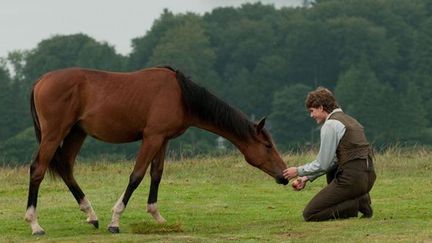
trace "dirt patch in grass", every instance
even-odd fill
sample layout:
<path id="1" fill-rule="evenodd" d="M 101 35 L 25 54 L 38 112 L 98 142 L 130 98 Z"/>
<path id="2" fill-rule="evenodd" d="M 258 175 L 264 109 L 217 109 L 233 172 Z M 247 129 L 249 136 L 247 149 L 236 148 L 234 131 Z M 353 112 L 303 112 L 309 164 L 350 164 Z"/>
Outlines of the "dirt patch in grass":
<path id="1" fill-rule="evenodd" d="M 168 224 L 167 223 L 163 224 L 159 224 L 142 222 L 143 223 L 137 223 L 131 224 L 131 228 L 133 233 L 140 234 L 160 234 L 175 233 L 179 233 L 184 232 L 184 231 L 181 224 L 180 223 Z"/>

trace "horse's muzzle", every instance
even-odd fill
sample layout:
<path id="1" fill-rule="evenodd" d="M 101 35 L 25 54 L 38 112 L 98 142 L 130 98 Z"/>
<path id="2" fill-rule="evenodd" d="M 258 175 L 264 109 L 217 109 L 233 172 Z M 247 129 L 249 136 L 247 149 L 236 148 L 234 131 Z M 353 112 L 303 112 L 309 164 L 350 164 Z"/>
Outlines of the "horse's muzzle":
<path id="1" fill-rule="evenodd" d="M 276 181 L 279 185 L 280 184 L 287 185 L 289 181 L 282 176 L 277 176 Z"/>

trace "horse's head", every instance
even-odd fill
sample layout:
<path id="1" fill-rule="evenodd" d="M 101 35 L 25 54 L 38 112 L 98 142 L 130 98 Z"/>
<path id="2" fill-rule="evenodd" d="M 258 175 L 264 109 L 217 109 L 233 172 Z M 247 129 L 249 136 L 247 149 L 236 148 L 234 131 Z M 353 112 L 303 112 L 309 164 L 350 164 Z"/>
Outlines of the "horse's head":
<path id="1" fill-rule="evenodd" d="M 289 182 L 283 176 L 283 172 L 287 167 L 280 156 L 272 139 L 270 135 L 264 128 L 265 122 L 265 118 L 255 125 L 255 133 L 252 139 L 248 142 L 246 147 L 243 152 L 245 156 L 246 161 L 253 166 L 258 168 L 271 176 L 275 178 L 277 183 L 286 185 Z"/>

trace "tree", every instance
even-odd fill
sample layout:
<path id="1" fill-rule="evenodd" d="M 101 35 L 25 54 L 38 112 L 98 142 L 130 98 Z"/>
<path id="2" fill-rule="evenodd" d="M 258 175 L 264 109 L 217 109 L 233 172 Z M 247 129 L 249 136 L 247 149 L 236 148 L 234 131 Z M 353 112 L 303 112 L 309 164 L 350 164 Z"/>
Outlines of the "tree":
<path id="1" fill-rule="evenodd" d="M 371 56 L 371 61 L 375 60 L 375 62 L 370 62 L 372 68 L 376 73 L 379 80 L 385 80 L 399 91 L 403 89 L 406 74 L 410 63 L 411 48 L 413 45 L 413 33 L 418 24 L 423 22 L 427 11 L 424 6 L 425 0 L 402 1 L 398 1 L 396 5 L 394 0 L 383 0 L 379 1 L 373 0 L 319 0 L 315 6 L 308 11 L 308 18 L 315 21 L 328 22 L 339 19 L 343 23 L 351 26 L 354 19 L 362 19 L 370 22 L 361 29 L 359 24 L 348 28 L 352 33 L 348 35 L 335 35 L 341 40 L 351 40 L 347 43 L 353 43 L 353 50 L 356 51 L 358 45 L 364 43 L 363 39 L 367 40 L 364 45 L 371 45 L 370 40 L 376 39 L 375 47 L 369 46 L 369 52 L 375 52 L 381 55 Z M 378 28 L 381 32 L 381 35 L 385 34 L 385 41 L 377 41 L 379 37 L 371 31 Z M 348 63 L 343 70 L 344 72 L 351 64 Z M 333 27 L 329 29 L 341 31 L 336 28 Z M 337 41 L 334 46 L 341 46 Z M 359 53 L 364 51 L 360 48 Z"/>
<path id="2" fill-rule="evenodd" d="M 415 44 L 412 53 L 412 62 L 411 66 L 413 67 L 412 74 L 412 79 L 416 84 L 419 88 L 421 98 L 422 96 L 423 105 L 426 107 L 432 107 L 432 42 L 432 16 L 421 25 L 418 31 L 415 36 Z M 432 109 L 427 109 L 427 113 L 426 117 L 430 124 L 432 124 Z"/>
<path id="3" fill-rule="evenodd" d="M 1 162 L 11 165 L 22 165 L 29 164 L 36 150 L 37 146 L 36 139 L 34 135 L 34 131 L 32 127 L 30 127 L 16 134 L 12 137 L 0 143 L 0 148 L 1 154 L 0 156 Z"/>
<path id="4" fill-rule="evenodd" d="M 334 44 L 333 36 L 329 35 L 330 31 L 329 26 L 321 22 L 307 20 L 303 17 L 297 17 L 291 19 L 280 27 L 278 33 L 281 33 L 281 44 L 277 47 L 286 61 L 285 70 L 287 82 L 294 83 L 303 83 L 312 86 L 318 86 L 320 85 L 332 88 L 337 84 L 335 84 L 340 68 L 340 63 L 337 54 L 341 47 Z"/>
<path id="5" fill-rule="evenodd" d="M 214 68 L 220 77 L 220 84 L 218 84 L 218 90 L 223 90 L 222 95 L 230 103 L 234 104 L 247 114 L 253 114 L 257 117 L 268 115 L 271 108 L 271 99 L 274 89 L 280 87 L 280 84 L 286 81 L 285 69 L 279 67 L 284 66 L 284 58 L 277 52 L 275 39 L 277 35 L 274 31 L 274 26 L 277 21 L 276 16 L 276 9 L 272 6 L 265 6 L 258 3 L 256 4 L 246 4 L 237 9 L 231 8 L 220 8 L 215 10 L 211 13 L 204 16 L 206 31 L 216 55 Z M 263 70 L 268 67 L 274 70 Z"/>
<path id="6" fill-rule="evenodd" d="M 2 95 L 4 101 L 0 101 L 0 105 L 3 105 L 7 112 L 3 113 L 4 116 L 3 121 L 7 122 L 8 137 L 12 136 L 19 132 L 30 124 L 30 120 L 28 108 L 28 99 L 29 95 L 27 92 L 28 88 L 23 71 L 25 67 L 25 59 L 28 55 L 28 51 L 20 51 L 18 50 L 10 52 L 5 60 L 7 64 L 4 67 L 9 77 L 9 82 L 4 95 Z M 6 69 L 7 65 L 11 70 Z"/>
<path id="7" fill-rule="evenodd" d="M 5 65 L 5 61 L 4 60 L 0 62 L 0 121 L 0 142 L 1 142 L 13 135 L 14 130 L 10 128 L 14 123 L 14 117 L 10 116 L 13 114 L 13 95 L 11 91 L 11 87 L 12 83 L 9 73 Z"/>
<path id="8" fill-rule="evenodd" d="M 193 77 L 198 82 L 210 85 L 215 81 L 216 75 L 213 70 L 213 66 L 215 59 L 215 55 L 214 51 L 211 47 L 201 19 L 197 15 L 190 14 L 178 17 L 183 19 L 182 24 L 173 27 L 167 30 L 162 36 L 159 43 L 154 47 L 153 52 L 148 61 L 146 66 L 171 65 L 181 70 L 188 75 Z"/>
<path id="9" fill-rule="evenodd" d="M 29 86 L 43 74 L 55 70 L 68 67 L 82 66 L 90 68 L 102 68 L 114 71 L 122 71 L 122 57 L 116 54 L 114 48 L 105 43 L 98 43 L 92 38 L 84 34 L 74 34 L 72 35 L 58 35 L 45 40 L 41 41 L 36 48 L 30 51 L 26 58 L 26 64 L 23 71 L 25 78 L 29 84 Z"/>
<path id="10" fill-rule="evenodd" d="M 427 127 L 429 125 L 426 117 L 427 113 L 427 108 L 423 105 L 424 103 L 419 89 L 414 82 L 410 82 L 405 93 L 400 94 L 400 106 L 398 118 L 398 123 L 400 124 L 400 128 L 396 130 L 399 134 L 401 140 L 411 144 L 419 143 L 428 139 L 430 140 L 430 138 L 424 138 Z"/>
<path id="11" fill-rule="evenodd" d="M 25 78 L 24 69 L 26 64 L 26 60 L 29 53 L 28 51 L 14 50 L 16 51 L 9 52 L 6 60 L 10 65 L 12 68 L 14 75 L 14 82 L 18 82 L 22 83 Z"/>
<path id="12" fill-rule="evenodd" d="M 83 45 L 79 53 L 75 62 L 76 66 L 96 69 L 116 71 L 121 71 L 125 70 L 126 59 L 122 56 L 116 53 L 115 49 L 107 43 L 101 43 L 94 41 L 90 40 Z"/>
<path id="13" fill-rule="evenodd" d="M 273 97 L 272 108 L 272 112 L 270 116 L 271 128 L 272 133 L 278 145 L 283 149 L 295 149 L 314 142 L 312 139 L 314 135 L 314 125 L 312 120 L 308 115 L 304 105 L 304 101 L 307 94 L 312 88 L 302 84 L 295 84 L 297 85 L 287 86 L 276 92 Z"/>
<path id="14" fill-rule="evenodd" d="M 144 68 L 148 64 L 150 56 L 152 56 L 153 50 L 160 41 L 163 36 L 168 30 L 182 24 L 182 17 L 180 17 L 175 15 L 171 12 L 164 8 L 163 12 L 159 18 L 155 20 L 150 30 L 143 36 L 132 39 L 132 50 L 130 55 L 129 55 L 127 67 L 130 70 L 136 70 Z"/>
<path id="15" fill-rule="evenodd" d="M 339 60 L 339 72 L 343 72 L 352 66 L 363 61 L 360 59 L 365 59 L 365 60 L 373 71 L 379 80 L 393 80 L 396 62 L 399 58 L 397 50 L 397 43 L 392 40 L 387 38 L 385 28 L 377 26 L 365 18 L 351 17 L 342 17 L 329 20 L 329 34 L 332 44 L 338 47 L 333 57 Z"/>
<path id="16" fill-rule="evenodd" d="M 282 87 L 290 85 L 291 82 L 286 72 L 288 64 L 285 58 L 284 58 L 279 55 L 269 55 L 267 56 L 263 55 L 259 60 L 255 67 L 254 71 L 248 76 L 238 77 L 241 78 L 249 78 L 242 85 L 242 87 L 238 87 L 239 94 L 241 95 L 243 103 L 242 108 L 247 105 L 252 106 L 247 110 L 251 113 L 254 113 L 257 117 L 268 116 L 272 108 L 272 98 L 275 92 L 280 91 Z"/>
<path id="17" fill-rule="evenodd" d="M 335 89 L 335 94 L 342 107 L 346 113 L 354 117 L 364 126 L 366 134 L 371 142 L 376 145 L 381 146 L 387 143 L 397 143 L 400 139 L 396 130 L 401 128 L 396 123 L 398 118 L 396 112 L 398 109 L 398 100 L 392 88 L 389 86 L 379 82 L 374 72 L 364 58 L 360 62 L 352 66 L 346 72 L 342 74 Z"/>

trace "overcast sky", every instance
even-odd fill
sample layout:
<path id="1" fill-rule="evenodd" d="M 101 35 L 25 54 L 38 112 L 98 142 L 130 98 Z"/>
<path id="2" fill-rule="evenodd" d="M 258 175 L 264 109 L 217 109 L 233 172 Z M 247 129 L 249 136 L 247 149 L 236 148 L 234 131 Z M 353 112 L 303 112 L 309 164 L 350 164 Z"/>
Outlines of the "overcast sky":
<path id="1" fill-rule="evenodd" d="M 159 17 L 165 7 L 175 13 L 192 12 L 202 14 L 206 12 L 210 12 L 213 8 L 223 6 L 239 6 L 244 3 L 251 2 L 258 2 L 258 0 L 154 0 L 150 1 L 144 0 L 72 0 L 68 1 L 60 0 L 0 0 L 0 57 L 6 57 L 8 52 L 15 50 L 27 50 L 35 48 L 39 42 L 56 34 L 65 34 L 84 33 L 99 41 L 105 41 L 114 46 L 119 53 L 124 54 L 130 53 L 130 43 L 133 38 L 145 35 L 152 25 L 154 20 Z M 264 4 L 272 4 L 278 8 L 285 6 L 298 6 L 303 0 L 260 0 Z"/>

